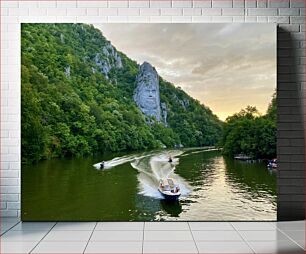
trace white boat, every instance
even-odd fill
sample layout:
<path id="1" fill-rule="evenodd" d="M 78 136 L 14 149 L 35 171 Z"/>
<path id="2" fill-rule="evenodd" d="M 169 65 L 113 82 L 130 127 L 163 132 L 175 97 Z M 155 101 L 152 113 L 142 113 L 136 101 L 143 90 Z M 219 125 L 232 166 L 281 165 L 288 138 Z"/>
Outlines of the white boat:
<path id="1" fill-rule="evenodd" d="M 177 200 L 180 196 L 181 194 L 179 185 L 171 178 L 164 178 L 159 180 L 159 185 L 158 189 L 165 199 L 170 200 Z"/>

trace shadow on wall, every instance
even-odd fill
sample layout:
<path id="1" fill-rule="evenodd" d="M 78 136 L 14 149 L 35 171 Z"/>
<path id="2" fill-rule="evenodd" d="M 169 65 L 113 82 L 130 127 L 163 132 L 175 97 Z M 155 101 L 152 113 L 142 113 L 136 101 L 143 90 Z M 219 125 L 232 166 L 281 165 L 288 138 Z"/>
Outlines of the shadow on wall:
<path id="1" fill-rule="evenodd" d="M 278 177 L 278 220 L 300 220 L 305 219 L 305 138 L 304 105 L 305 66 L 300 64 L 301 58 L 300 52 L 305 50 L 298 45 L 303 40 L 297 40 L 294 35 L 282 28 L 278 27 L 277 34 L 277 131 L 277 152 L 279 164 Z"/>

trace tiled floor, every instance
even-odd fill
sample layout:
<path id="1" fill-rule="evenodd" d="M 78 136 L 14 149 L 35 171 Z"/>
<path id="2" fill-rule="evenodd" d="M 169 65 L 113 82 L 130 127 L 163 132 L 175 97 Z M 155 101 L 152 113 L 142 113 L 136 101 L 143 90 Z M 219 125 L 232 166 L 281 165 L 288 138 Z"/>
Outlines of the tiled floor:
<path id="1" fill-rule="evenodd" d="M 1 253 L 152 253 L 267 253 L 305 253 L 305 221 L 287 222 L 167 222 L 117 222 L 63 223 L 21 223 L 17 219 L 1 218 Z"/>

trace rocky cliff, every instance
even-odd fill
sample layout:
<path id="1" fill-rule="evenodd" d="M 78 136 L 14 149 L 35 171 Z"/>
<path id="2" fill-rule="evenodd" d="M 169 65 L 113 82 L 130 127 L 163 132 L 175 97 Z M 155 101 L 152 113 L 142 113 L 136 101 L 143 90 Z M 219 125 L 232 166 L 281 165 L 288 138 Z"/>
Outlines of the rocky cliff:
<path id="1" fill-rule="evenodd" d="M 92 70 L 94 74 L 96 72 L 96 67 L 107 79 L 109 79 L 109 72 L 113 69 L 120 69 L 123 67 L 121 58 L 118 54 L 117 52 L 112 45 L 108 43 L 108 44 L 103 47 L 101 52 L 96 53 L 94 60 L 96 65 L 95 69 L 93 66 Z"/>
<path id="2" fill-rule="evenodd" d="M 136 62 L 117 50 L 103 35 L 100 30 L 85 24 L 22 24 L 21 35 L 21 75 L 22 155 L 23 162 L 31 162 L 47 158 L 67 156 L 81 156 L 100 152 L 151 149 L 162 147 L 173 147 L 179 143 L 186 147 L 210 145 L 216 144 L 220 136 L 221 130 L 221 123 L 209 108 L 194 99 L 181 89 L 163 79 L 151 65 L 146 62 L 139 66 Z"/>

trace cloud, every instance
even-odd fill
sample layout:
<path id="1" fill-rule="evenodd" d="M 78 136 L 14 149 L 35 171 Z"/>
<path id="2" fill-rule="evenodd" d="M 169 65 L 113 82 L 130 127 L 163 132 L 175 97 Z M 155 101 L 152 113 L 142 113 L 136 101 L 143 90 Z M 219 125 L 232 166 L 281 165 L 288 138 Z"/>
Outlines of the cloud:
<path id="1" fill-rule="evenodd" d="M 220 118 L 225 119 L 227 115 L 238 111 L 249 104 L 256 106 L 264 113 L 276 87 L 276 29 L 274 24 L 94 24 L 116 48 L 140 64 L 145 60 L 155 66 L 159 74 L 165 79 L 181 87 L 189 94 L 211 108 Z"/>

